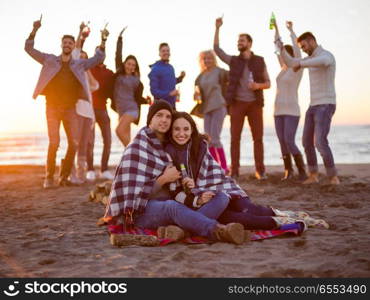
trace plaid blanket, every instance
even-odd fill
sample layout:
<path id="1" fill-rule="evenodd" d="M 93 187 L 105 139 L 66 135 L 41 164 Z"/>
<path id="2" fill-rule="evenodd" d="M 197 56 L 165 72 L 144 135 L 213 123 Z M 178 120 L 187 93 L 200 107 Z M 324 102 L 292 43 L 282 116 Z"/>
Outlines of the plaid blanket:
<path id="1" fill-rule="evenodd" d="M 203 193 L 209 191 L 220 192 L 224 192 L 230 195 L 245 197 L 247 195 L 243 189 L 238 185 L 235 182 L 230 176 L 226 176 L 220 165 L 214 160 L 209 151 L 207 151 L 204 156 L 195 185 L 196 187 L 191 190 L 195 196 L 199 196 Z"/>
<path id="2" fill-rule="evenodd" d="M 105 213 L 104 219 L 111 224 L 116 223 L 120 216 L 124 215 L 126 226 L 132 226 L 134 222 L 134 217 L 144 211 L 150 194 L 157 178 L 162 173 L 169 162 L 169 158 L 155 134 L 150 128 L 144 127 L 138 133 L 132 142 L 125 150 L 120 163 L 116 170 L 116 172 Z"/>

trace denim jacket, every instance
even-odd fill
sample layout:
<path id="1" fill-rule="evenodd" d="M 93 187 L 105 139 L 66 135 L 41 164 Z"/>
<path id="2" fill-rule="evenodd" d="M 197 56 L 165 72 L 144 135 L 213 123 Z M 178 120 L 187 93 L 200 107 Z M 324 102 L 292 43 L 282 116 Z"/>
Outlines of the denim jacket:
<path id="1" fill-rule="evenodd" d="M 42 94 L 44 89 L 53 77 L 60 71 L 62 64 L 62 60 L 61 56 L 55 56 L 57 55 L 43 53 L 35 49 L 34 48 L 34 39 L 27 39 L 25 43 L 25 50 L 28 54 L 42 65 L 42 69 L 36 86 L 33 94 L 33 98 L 36 99 L 38 95 Z M 70 68 L 73 73 L 76 77 L 80 83 L 83 90 L 83 98 L 88 99 L 89 88 L 85 79 L 85 71 L 103 62 L 105 58 L 105 53 L 99 49 L 97 49 L 94 56 L 88 59 L 79 59 L 75 60 L 71 58 L 70 63 Z"/>

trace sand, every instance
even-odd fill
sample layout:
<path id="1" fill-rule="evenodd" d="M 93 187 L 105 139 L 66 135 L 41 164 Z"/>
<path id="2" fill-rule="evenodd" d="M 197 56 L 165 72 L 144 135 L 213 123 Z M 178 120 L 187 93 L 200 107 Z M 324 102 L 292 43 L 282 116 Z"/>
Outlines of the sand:
<path id="1" fill-rule="evenodd" d="M 239 246 L 223 243 L 190 245 L 182 244 L 173 244 L 162 247 L 143 247 L 133 246 L 122 248 L 117 248 L 110 245 L 106 229 L 96 226 L 97 219 L 103 215 L 103 205 L 88 201 L 88 194 L 94 185 L 43 190 L 42 185 L 44 168 L 36 166 L 0 166 L 0 277 L 168 277 L 370 277 L 370 163 L 360 165 L 338 165 L 342 185 L 335 187 L 328 186 L 323 183 L 308 187 L 290 183 L 280 183 L 281 167 L 267 167 L 269 178 L 266 182 L 258 182 L 249 175 L 251 168 L 243 169 L 246 173 L 241 182 L 242 187 L 246 189 L 254 202 L 283 209 L 304 210 L 308 212 L 314 217 L 323 218 L 330 224 L 331 229 L 312 228 L 299 237 L 276 238 L 257 242 L 252 242 Z"/>

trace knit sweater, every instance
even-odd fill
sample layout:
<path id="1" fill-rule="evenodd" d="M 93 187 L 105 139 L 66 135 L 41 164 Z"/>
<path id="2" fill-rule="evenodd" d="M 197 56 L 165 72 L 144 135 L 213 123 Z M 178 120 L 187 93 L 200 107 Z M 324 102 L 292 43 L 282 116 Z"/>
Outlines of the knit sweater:
<path id="1" fill-rule="evenodd" d="M 299 61 L 301 68 L 309 68 L 310 88 L 310 93 L 311 99 L 310 106 L 326 104 L 336 104 L 335 79 L 336 62 L 333 54 L 319 46 L 318 46 L 311 55 L 302 59 L 293 58 L 283 50 L 281 54 L 284 60 L 288 66 L 292 66 L 294 62 Z"/>

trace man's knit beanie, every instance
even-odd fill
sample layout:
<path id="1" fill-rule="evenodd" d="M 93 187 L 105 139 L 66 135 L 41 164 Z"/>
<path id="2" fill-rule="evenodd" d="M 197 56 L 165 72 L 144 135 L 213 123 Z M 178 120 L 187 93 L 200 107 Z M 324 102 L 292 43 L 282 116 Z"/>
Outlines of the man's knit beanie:
<path id="1" fill-rule="evenodd" d="M 151 121 L 151 120 L 155 114 L 159 111 L 164 109 L 169 111 L 171 114 L 172 116 L 173 112 L 173 108 L 172 107 L 167 101 L 163 100 L 155 100 L 153 104 L 150 106 L 147 117 L 147 125 L 148 127 Z"/>

